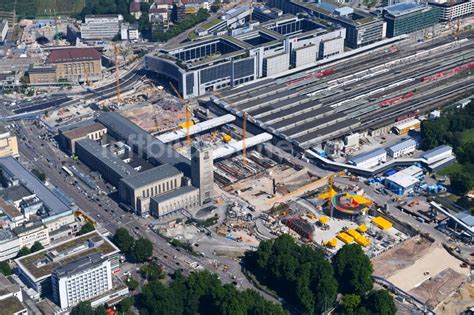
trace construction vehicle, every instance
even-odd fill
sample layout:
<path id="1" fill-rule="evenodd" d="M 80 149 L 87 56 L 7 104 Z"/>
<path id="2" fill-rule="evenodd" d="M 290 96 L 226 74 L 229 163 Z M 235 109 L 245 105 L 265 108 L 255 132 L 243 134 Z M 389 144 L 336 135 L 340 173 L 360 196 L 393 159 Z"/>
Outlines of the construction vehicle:
<path id="1" fill-rule="evenodd" d="M 230 135 L 226 134 L 225 133 L 222 137 L 222 139 L 225 143 L 229 143 L 232 139 L 232 137 Z"/>

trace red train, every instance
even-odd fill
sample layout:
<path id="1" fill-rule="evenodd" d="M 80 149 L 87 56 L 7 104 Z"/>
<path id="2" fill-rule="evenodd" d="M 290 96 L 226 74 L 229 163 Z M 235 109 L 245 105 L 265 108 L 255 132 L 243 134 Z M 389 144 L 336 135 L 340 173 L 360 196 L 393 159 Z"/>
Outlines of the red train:
<path id="1" fill-rule="evenodd" d="M 382 107 L 386 107 L 398 102 L 402 100 L 408 99 L 413 97 L 416 94 L 412 91 L 410 91 L 410 92 L 392 99 L 386 100 L 380 103 L 379 106 Z"/>
<path id="2" fill-rule="evenodd" d="M 474 66 L 474 62 L 471 62 L 466 64 L 447 71 L 438 73 L 433 75 L 422 78 L 422 82 L 430 81 L 435 80 L 439 78 L 443 77 L 447 75 L 453 74 L 463 70 L 473 68 Z"/>
<path id="3" fill-rule="evenodd" d="M 307 80 L 315 78 L 320 78 L 334 73 L 337 71 L 334 69 L 329 69 L 316 73 L 311 74 L 304 77 L 293 80 L 288 82 L 287 85 L 289 85 L 301 82 Z"/>

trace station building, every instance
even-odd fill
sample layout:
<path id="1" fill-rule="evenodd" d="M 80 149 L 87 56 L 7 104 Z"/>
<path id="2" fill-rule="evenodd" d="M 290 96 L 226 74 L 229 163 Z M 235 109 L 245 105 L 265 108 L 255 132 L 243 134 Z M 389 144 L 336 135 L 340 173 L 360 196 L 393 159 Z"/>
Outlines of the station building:
<path id="1" fill-rule="evenodd" d="M 74 151 L 78 158 L 91 169 L 100 173 L 104 179 L 117 188 L 122 206 L 144 217 L 150 214 L 158 216 L 183 208 L 187 209 L 201 205 L 213 197 L 214 179 L 213 156 L 211 148 L 201 143 L 194 144 L 191 151 L 191 161 L 174 150 L 172 146 L 153 136 L 129 120 L 116 113 L 104 113 L 94 120 L 86 121 L 71 127 L 67 127 L 60 130 L 62 147 L 67 151 Z M 176 134 L 163 140 L 172 142 Z"/>
<path id="2" fill-rule="evenodd" d="M 439 9 L 435 7 L 431 6 L 418 4 L 414 2 L 404 2 L 385 7 L 383 10 L 383 17 L 387 24 L 387 37 L 394 37 L 399 35 L 411 33 L 431 27 L 439 22 Z"/>
<path id="3" fill-rule="evenodd" d="M 185 98 L 201 96 L 208 92 L 241 85 L 261 78 L 279 74 L 292 68 L 303 66 L 344 52 L 345 29 L 341 28 L 330 30 L 325 26 L 308 19 L 301 19 L 292 15 L 283 15 L 277 19 L 269 21 L 246 31 L 241 34 L 216 36 L 212 38 L 195 41 L 165 50 L 161 50 L 156 54 L 150 54 L 145 57 L 145 69 L 160 76 L 164 76 L 176 82 L 181 95 Z"/>
<path id="4" fill-rule="evenodd" d="M 168 164 L 165 164 L 121 179 L 119 186 L 119 195 L 121 200 L 132 207 L 136 211 L 142 215 L 148 212 L 150 205 L 150 198 L 164 194 L 168 192 L 176 190 L 182 186 L 182 180 L 183 174 L 174 167 Z"/>

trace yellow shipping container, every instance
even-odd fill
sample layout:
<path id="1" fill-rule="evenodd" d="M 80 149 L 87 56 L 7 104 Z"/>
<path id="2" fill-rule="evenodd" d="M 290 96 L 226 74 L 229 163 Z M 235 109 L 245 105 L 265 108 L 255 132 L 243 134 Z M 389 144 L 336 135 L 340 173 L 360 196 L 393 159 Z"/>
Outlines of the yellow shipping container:
<path id="1" fill-rule="evenodd" d="M 353 237 L 355 239 L 362 237 L 363 236 L 354 229 L 350 229 L 346 231 L 346 233 Z"/>
<path id="2" fill-rule="evenodd" d="M 357 230 L 362 233 L 365 233 L 367 230 L 367 226 L 364 224 L 362 224 L 358 226 Z"/>
<path id="3" fill-rule="evenodd" d="M 354 238 L 346 233 L 344 232 L 342 232 L 337 234 L 337 238 L 339 239 L 346 244 L 349 244 L 353 242 L 354 240 Z"/>
<path id="4" fill-rule="evenodd" d="M 392 227 L 393 225 L 391 222 L 380 216 L 379 216 L 372 219 L 372 223 L 373 223 L 378 227 L 383 230 L 386 230 Z"/>
<path id="5" fill-rule="evenodd" d="M 336 247 L 337 243 L 337 239 L 334 238 L 330 240 L 325 242 L 325 245 L 330 247 L 334 247 L 332 248 Z"/>
<path id="6" fill-rule="evenodd" d="M 329 219 L 327 216 L 321 216 L 319 220 L 320 223 L 323 224 L 327 224 L 327 223 Z"/>
<path id="7" fill-rule="evenodd" d="M 363 236 L 360 237 L 355 239 L 356 243 L 360 245 L 360 246 L 364 246 L 365 247 L 369 245 L 370 244 L 370 240 L 369 240 Z"/>

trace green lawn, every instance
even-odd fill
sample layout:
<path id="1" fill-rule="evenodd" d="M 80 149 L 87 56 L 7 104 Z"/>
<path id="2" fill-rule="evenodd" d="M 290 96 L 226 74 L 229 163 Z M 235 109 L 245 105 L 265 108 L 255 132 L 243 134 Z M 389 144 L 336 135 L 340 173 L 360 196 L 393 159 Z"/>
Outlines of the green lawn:
<path id="1" fill-rule="evenodd" d="M 469 142 L 474 142 L 474 129 L 469 129 L 462 132 L 462 140 L 464 143 Z"/>
<path id="2" fill-rule="evenodd" d="M 16 8 L 18 18 L 51 17 L 56 17 L 62 15 L 72 15 L 81 12 L 85 4 L 86 0 L 16 0 Z M 7 0 L 0 0 L 0 11 L 10 11 L 14 9 L 14 0 L 9 1 Z"/>
<path id="3" fill-rule="evenodd" d="M 449 175 L 457 172 L 461 172 L 463 170 L 463 166 L 461 164 L 457 163 L 455 163 L 445 168 L 438 172 L 439 175 L 443 176 L 447 176 Z"/>

